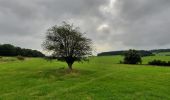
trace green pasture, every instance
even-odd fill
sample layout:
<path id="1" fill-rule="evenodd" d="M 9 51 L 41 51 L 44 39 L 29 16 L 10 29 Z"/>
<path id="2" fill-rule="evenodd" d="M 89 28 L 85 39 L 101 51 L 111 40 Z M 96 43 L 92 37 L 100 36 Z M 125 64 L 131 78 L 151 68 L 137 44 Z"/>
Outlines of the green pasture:
<path id="1" fill-rule="evenodd" d="M 159 56 L 143 57 L 143 65 L 132 65 L 118 64 L 123 57 L 121 56 L 110 56 L 106 57 L 91 57 L 89 62 L 79 63 L 75 63 L 73 66 L 74 69 L 72 73 L 68 73 L 67 66 L 64 62 L 54 61 L 50 62 L 43 59 L 37 58 L 28 58 L 24 61 L 18 61 L 17 59 L 10 57 L 6 58 L 0 58 L 0 100 L 170 100 L 170 67 L 166 67 L 152 66 L 146 65 L 148 61 L 155 59 L 159 59 L 168 61 L 170 60 L 170 56 Z M 7 60 L 1 60 L 5 59 Z"/>
<path id="2" fill-rule="evenodd" d="M 161 53 L 156 53 L 157 56 L 170 56 L 170 52 L 159 52 Z"/>

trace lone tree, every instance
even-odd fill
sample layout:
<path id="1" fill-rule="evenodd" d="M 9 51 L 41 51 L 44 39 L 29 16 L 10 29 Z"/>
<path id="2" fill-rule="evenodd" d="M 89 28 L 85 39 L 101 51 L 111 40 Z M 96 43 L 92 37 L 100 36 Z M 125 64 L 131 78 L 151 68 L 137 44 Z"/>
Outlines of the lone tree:
<path id="1" fill-rule="evenodd" d="M 46 33 L 46 39 L 43 44 L 44 49 L 52 53 L 51 57 L 54 58 L 59 59 L 57 60 L 63 61 L 67 63 L 70 70 L 72 70 L 72 66 L 75 61 L 79 61 L 86 60 L 87 56 L 92 55 L 92 43 L 91 39 L 85 37 L 84 34 L 86 33 L 82 33 L 79 31 L 79 27 L 74 27 L 74 26 L 69 24 L 65 22 L 62 22 L 64 23 L 60 26 L 58 26 L 56 25 L 48 29 Z"/>
<path id="2" fill-rule="evenodd" d="M 130 49 L 130 50 L 125 53 L 124 62 L 126 64 L 135 64 L 142 63 L 142 60 L 140 54 L 139 55 L 138 51 Z"/>

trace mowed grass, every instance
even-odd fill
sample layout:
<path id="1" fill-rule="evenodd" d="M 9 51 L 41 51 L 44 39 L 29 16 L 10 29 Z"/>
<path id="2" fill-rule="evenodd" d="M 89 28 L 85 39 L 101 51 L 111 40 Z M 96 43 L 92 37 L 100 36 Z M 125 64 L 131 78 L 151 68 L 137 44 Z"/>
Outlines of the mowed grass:
<path id="1" fill-rule="evenodd" d="M 152 66 L 144 65 L 149 61 L 155 59 L 170 60 L 170 57 L 166 56 L 157 56 L 147 57 L 143 58 L 143 65 L 130 65 L 118 64 L 121 59 L 122 61 L 122 56 L 112 56 L 110 57 L 91 57 L 89 62 L 81 63 L 75 63 L 73 68 L 75 69 L 72 73 L 68 73 L 66 64 L 62 62 L 55 61 L 49 62 L 45 60 L 38 58 L 29 58 L 24 61 L 20 61 L 2 62 L 0 60 L 0 100 L 61 100 L 170 100 L 170 68 L 166 67 Z"/>

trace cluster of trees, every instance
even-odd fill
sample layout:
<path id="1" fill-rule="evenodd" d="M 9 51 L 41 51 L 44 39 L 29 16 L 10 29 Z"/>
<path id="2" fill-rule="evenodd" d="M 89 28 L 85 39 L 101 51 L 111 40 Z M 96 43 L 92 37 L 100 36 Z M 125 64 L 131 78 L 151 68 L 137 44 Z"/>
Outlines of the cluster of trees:
<path id="1" fill-rule="evenodd" d="M 120 63 L 127 64 L 139 64 L 140 63 L 141 64 L 142 63 L 142 59 L 138 51 L 130 49 L 129 51 L 125 52 L 124 58 L 122 62 L 121 60 Z"/>
<path id="2" fill-rule="evenodd" d="M 166 52 L 170 52 L 170 49 L 153 49 L 155 50 L 150 50 L 151 52 L 156 53 Z"/>
<path id="3" fill-rule="evenodd" d="M 98 56 L 105 56 L 118 55 L 125 55 L 127 53 L 125 52 L 129 52 L 125 50 L 126 51 L 113 51 L 100 53 L 99 52 Z M 144 57 L 142 56 L 153 56 L 154 54 L 150 51 L 143 50 L 139 50 L 137 51 L 140 55 L 140 56 Z"/>
<path id="4" fill-rule="evenodd" d="M 154 56 L 156 52 L 157 53 L 166 52 L 170 52 L 170 49 L 155 49 L 153 50 L 137 50 L 137 51 L 142 57 L 145 56 Z M 128 51 L 127 50 L 123 50 L 121 51 L 117 51 L 103 52 L 98 54 L 98 56 L 107 56 L 120 55 L 126 55 L 124 54 Z"/>
<path id="5" fill-rule="evenodd" d="M 112 51 L 108 52 L 103 52 L 96 55 L 98 56 L 105 56 L 118 55 L 124 55 L 126 51 Z"/>
<path id="6" fill-rule="evenodd" d="M 130 49 L 130 50 L 126 52 L 124 56 L 124 60 L 122 61 L 120 61 L 120 63 L 127 64 L 139 64 L 140 63 L 141 64 L 142 63 L 142 59 L 138 51 Z M 170 61 L 155 60 L 148 62 L 149 65 L 166 66 L 170 66 Z"/>
<path id="7" fill-rule="evenodd" d="M 1 45 L 0 46 L 0 56 L 18 56 L 18 55 L 26 57 L 44 57 L 45 55 L 39 51 L 35 50 L 27 49 L 14 46 L 10 44 L 3 44 Z"/>
<path id="8" fill-rule="evenodd" d="M 170 66 L 170 61 L 166 62 L 168 61 L 155 60 L 151 61 L 147 64 L 151 65 L 164 66 Z"/>

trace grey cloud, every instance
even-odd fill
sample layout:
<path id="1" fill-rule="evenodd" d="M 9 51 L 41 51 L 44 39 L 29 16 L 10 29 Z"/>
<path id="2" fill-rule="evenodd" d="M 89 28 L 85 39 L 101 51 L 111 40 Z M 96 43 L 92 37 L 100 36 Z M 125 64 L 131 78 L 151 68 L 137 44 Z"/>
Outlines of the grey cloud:
<path id="1" fill-rule="evenodd" d="M 150 49 L 155 48 L 164 48 L 170 46 L 170 41 L 169 37 L 170 35 L 169 31 L 170 21 L 169 19 L 170 15 L 169 13 L 170 9 L 170 0 L 116 0 L 114 4 L 113 3 L 111 7 L 111 1 L 115 0 L 0 0 L 0 43 L 12 43 L 23 47 L 27 47 L 41 50 L 41 44 L 45 35 L 46 30 L 51 26 L 55 24 L 61 24 L 62 21 L 67 21 L 74 24 L 80 27 L 82 31 L 86 32 L 89 37 L 93 39 L 95 45 L 101 50 L 98 51 L 107 50 L 120 50 L 130 48 L 140 48 L 144 49 L 146 48 Z M 108 26 L 99 31 L 98 28 L 106 23 Z"/>
<path id="2" fill-rule="evenodd" d="M 95 23 L 99 23 L 100 18 L 97 17 L 101 16 L 99 11 L 98 9 L 100 5 L 103 5 L 109 2 L 109 0 L 68 0 L 70 1 L 62 0 L 11 0 L 0 0 L 0 42 L 3 43 L 7 43 L 11 42 L 11 43 L 20 45 L 25 47 L 27 45 L 31 44 L 33 48 L 37 49 L 41 49 L 41 44 L 43 40 L 44 35 L 46 35 L 42 33 L 45 33 L 46 29 L 55 24 L 57 24 L 61 23 L 61 21 L 65 20 L 74 23 L 73 21 L 77 21 L 78 20 L 84 23 L 79 26 L 85 31 L 89 33 L 89 36 L 95 36 L 91 34 L 93 33 L 94 34 L 93 28 L 95 28 Z M 93 21 L 94 22 L 94 26 L 92 26 Z M 36 39 L 42 39 L 38 41 Z M 34 44 L 39 44 L 39 46 L 37 45 Z"/>
<path id="3" fill-rule="evenodd" d="M 98 8 L 99 6 L 104 4 L 108 2 L 108 0 L 70 0 L 68 1 L 62 0 L 17 0 L 1 0 L 0 3 L 0 8 L 1 8 L 0 12 L 1 16 L 0 25 L 0 30 L 2 30 L 1 34 L 21 34 L 19 35 L 26 34 L 33 34 L 36 32 L 33 32 L 40 29 L 39 26 L 44 27 L 42 26 L 46 23 L 55 23 L 63 19 L 64 20 L 68 20 L 74 18 L 84 20 L 88 19 L 89 17 L 93 17 L 97 16 L 98 17 L 100 13 L 99 14 Z"/>
<path id="4" fill-rule="evenodd" d="M 170 21 L 169 19 L 170 15 L 168 12 L 170 11 L 170 7 L 168 6 L 170 3 L 170 1 L 166 0 L 128 0 L 124 1 L 120 1 L 119 3 L 122 3 L 122 6 L 120 10 L 119 16 L 122 16 L 122 19 L 126 21 L 126 29 L 124 30 L 124 34 L 117 36 L 118 40 L 122 40 L 123 44 L 128 46 L 139 47 L 144 47 L 149 46 L 152 48 L 153 45 L 157 46 L 157 48 L 162 47 L 160 46 L 166 45 L 170 43 L 170 41 L 168 38 L 170 35 L 168 26 L 170 26 Z"/>
<path id="5" fill-rule="evenodd" d="M 118 4 L 116 5 L 120 12 L 121 16 L 122 17 L 128 20 L 132 21 L 136 21 L 142 19 L 147 19 L 147 17 L 149 17 L 159 14 L 163 11 L 169 9 L 170 1 L 168 0 L 118 0 L 116 3 Z"/>

